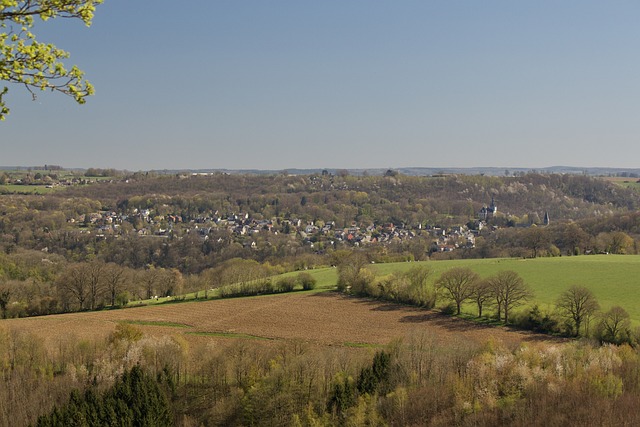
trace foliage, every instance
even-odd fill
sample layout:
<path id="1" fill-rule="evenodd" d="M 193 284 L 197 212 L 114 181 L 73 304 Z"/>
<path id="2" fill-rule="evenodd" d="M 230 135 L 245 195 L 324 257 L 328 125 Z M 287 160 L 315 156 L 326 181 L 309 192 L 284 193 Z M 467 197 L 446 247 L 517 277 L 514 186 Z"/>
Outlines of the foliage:
<path id="1" fill-rule="evenodd" d="M 275 291 L 278 292 L 290 292 L 294 290 L 296 284 L 296 280 L 294 277 L 288 276 L 284 276 L 286 277 L 280 277 L 275 283 Z"/>
<path id="2" fill-rule="evenodd" d="M 104 0 L 1 0 L 0 6 L 0 75 L 0 80 L 23 85 L 35 97 L 35 90 L 44 90 L 56 91 L 72 97 L 77 102 L 81 104 L 85 102 L 85 98 L 94 92 L 93 86 L 84 79 L 82 71 L 76 66 L 66 69 L 63 60 L 69 57 L 68 53 L 49 43 L 39 42 L 31 31 L 36 17 L 44 21 L 54 18 L 77 18 L 89 26 L 93 17 L 96 6 Z M 5 87 L 0 93 L 0 120 L 4 120 L 9 111 L 2 98 L 9 90 Z"/>
<path id="3" fill-rule="evenodd" d="M 337 259 L 338 280 L 337 285 L 338 290 L 344 292 L 350 292 L 359 295 L 366 295 L 368 287 L 372 284 L 373 276 L 366 268 L 368 264 L 366 256 L 363 253 L 355 251 L 342 251 L 345 253 Z"/>
<path id="4" fill-rule="evenodd" d="M 316 288 L 317 282 L 316 278 L 310 274 L 306 272 L 300 272 L 296 277 L 296 281 L 302 286 L 303 290 L 312 290 Z"/>
<path id="5" fill-rule="evenodd" d="M 189 353 L 180 353 L 179 347 L 163 345 L 168 340 L 144 338 L 132 344 L 127 357 L 148 353 L 129 368 L 117 348 L 94 342 L 55 343 L 65 351 L 47 354 L 41 343 L 0 329 L 0 398 L 0 423 L 16 426 L 33 425 L 336 425 L 502 425 L 506 420 L 515 425 L 546 425 L 552 420 L 559 425 L 636 425 L 640 420 L 636 407 L 640 402 L 640 352 L 628 346 L 597 346 L 584 342 L 532 342 L 516 347 L 496 341 L 479 343 L 452 340 L 441 342 L 426 334 L 408 336 L 373 355 L 331 347 L 319 349 L 299 342 L 264 343 L 244 340 L 232 344 L 211 346 L 208 342 L 194 343 Z M 111 380 L 104 373 L 123 371 Z M 174 363 L 178 354 L 187 354 L 186 358 Z M 59 367 L 54 377 L 52 366 Z"/>
<path id="6" fill-rule="evenodd" d="M 631 332 L 629 316 L 626 310 L 617 305 L 612 307 L 606 312 L 601 314 L 596 333 L 597 337 L 603 342 L 618 344 L 631 342 Z"/>
<path id="7" fill-rule="evenodd" d="M 329 411 L 334 413 L 339 417 L 346 417 L 349 409 L 359 404 L 364 395 L 372 395 L 388 391 L 392 368 L 391 364 L 392 360 L 391 354 L 385 351 L 375 353 L 371 366 L 366 366 L 361 368 L 356 380 L 343 374 L 337 375 L 327 402 L 327 407 Z"/>
<path id="8" fill-rule="evenodd" d="M 170 426 L 174 424 L 168 400 L 159 383 L 148 376 L 140 367 L 136 366 L 124 374 L 108 392 L 101 396 L 97 395 L 92 389 L 88 389 L 82 394 L 76 390 L 72 392 L 68 403 L 60 408 L 55 407 L 50 415 L 39 417 L 36 426 L 41 427 L 53 427 L 75 425 L 109 425 L 132 426 Z"/>
<path id="9" fill-rule="evenodd" d="M 143 335 L 142 331 L 134 326 L 128 323 L 122 322 L 118 322 L 116 325 L 115 331 L 110 335 L 109 340 L 112 343 L 121 342 L 125 342 L 129 343 L 136 342 L 142 339 Z"/>
<path id="10" fill-rule="evenodd" d="M 512 318 L 513 324 L 520 328 L 546 334 L 555 334 L 557 335 L 569 332 L 566 328 L 562 329 L 556 316 L 552 313 L 542 311 L 538 305 L 534 305 L 531 309 L 523 313 L 516 313 Z"/>
<path id="11" fill-rule="evenodd" d="M 243 297 L 277 293 L 278 289 L 273 287 L 271 280 L 267 279 L 258 279 L 256 280 L 237 283 L 223 286 L 219 288 L 219 297 L 224 298 Z"/>
<path id="12" fill-rule="evenodd" d="M 434 308 L 436 301 L 436 293 L 434 288 L 428 282 L 432 270 L 424 266 L 417 266 L 404 271 L 399 271 L 386 277 L 381 278 L 377 280 L 377 288 L 370 288 L 367 295 L 385 300 L 415 305 L 425 308 Z"/>

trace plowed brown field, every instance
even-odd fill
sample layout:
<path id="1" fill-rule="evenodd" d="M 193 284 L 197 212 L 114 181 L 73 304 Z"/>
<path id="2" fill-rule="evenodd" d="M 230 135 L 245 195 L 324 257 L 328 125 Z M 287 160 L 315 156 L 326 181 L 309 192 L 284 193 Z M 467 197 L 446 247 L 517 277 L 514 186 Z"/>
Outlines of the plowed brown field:
<path id="1" fill-rule="evenodd" d="M 113 331 L 117 321 L 135 322 L 147 334 L 182 334 L 188 338 L 211 332 L 210 339 L 230 339 L 213 334 L 243 334 L 277 340 L 297 339 L 320 345 L 338 346 L 359 344 L 383 345 L 417 330 L 427 331 L 439 340 L 464 338 L 476 342 L 484 342 L 490 337 L 511 346 L 526 341 L 548 341 L 550 337 L 533 333 L 516 331 L 505 328 L 484 326 L 419 308 L 349 297 L 331 292 L 318 293 L 295 293 L 280 295 L 172 304 L 108 311 L 77 313 L 0 321 L 0 326 L 27 332 L 52 345 L 61 338 L 96 339 L 104 338 Z M 166 321 L 184 326 L 163 326 Z"/>

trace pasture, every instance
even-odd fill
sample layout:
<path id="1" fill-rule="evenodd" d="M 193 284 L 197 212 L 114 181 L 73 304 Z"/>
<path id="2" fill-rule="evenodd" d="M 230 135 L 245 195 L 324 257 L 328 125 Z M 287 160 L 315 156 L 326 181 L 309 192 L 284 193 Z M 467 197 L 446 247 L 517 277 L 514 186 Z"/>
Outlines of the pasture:
<path id="1" fill-rule="evenodd" d="M 536 295 L 529 305 L 538 304 L 541 309 L 552 311 L 560 294 L 572 285 L 580 285 L 592 290 L 604 311 L 618 304 L 627 310 L 634 322 L 640 323 L 640 256 L 626 255 L 595 255 L 590 256 L 542 258 L 530 259 L 485 259 L 424 262 L 416 264 L 428 266 L 432 271 L 431 281 L 435 282 L 441 273 L 453 267 L 468 267 L 484 278 L 505 270 L 515 270 L 532 289 Z M 405 271 L 417 263 L 403 263 L 399 264 L 376 265 L 375 268 L 379 274 L 388 274 L 394 271 Z M 466 311 L 473 312 L 474 307 L 469 306 Z"/>
<path id="2" fill-rule="evenodd" d="M 640 325 L 640 256 L 632 255 L 595 255 L 591 256 L 559 257 L 529 259 L 513 258 L 456 260 L 409 262 L 382 264 L 373 264 L 369 266 L 378 277 L 405 271 L 417 266 L 424 266 L 431 270 L 429 281 L 432 285 L 443 272 L 455 267 L 468 267 L 485 278 L 504 270 L 515 270 L 532 289 L 535 296 L 527 306 L 537 305 L 544 311 L 553 311 L 556 301 L 560 294 L 573 285 L 585 286 L 593 292 L 604 311 L 615 305 L 620 305 L 629 313 L 633 322 Z M 336 268 L 323 268 L 306 271 L 317 280 L 316 290 L 303 292 L 309 294 L 335 289 L 338 277 Z M 134 305 L 139 304 L 152 305 L 167 302 L 166 298 L 130 303 Z M 204 298 L 204 291 L 185 295 L 185 300 Z M 463 312 L 475 315 L 475 305 L 467 304 L 463 308 Z M 217 291 L 210 291 L 207 296 L 214 299 L 217 295 Z M 295 276 L 299 272 L 291 272 L 283 276 Z M 437 305 L 443 303 L 442 298 Z M 277 275 L 273 280 L 279 280 Z"/>
<path id="3" fill-rule="evenodd" d="M 615 305 L 620 305 L 628 312 L 635 323 L 640 323 L 640 256 L 632 255 L 594 255 L 587 256 L 522 259 L 518 258 L 506 259 L 481 259 L 379 264 L 371 265 L 377 276 L 406 271 L 415 266 L 427 266 L 431 271 L 430 282 L 434 283 L 443 271 L 456 267 L 468 267 L 485 278 L 504 270 L 515 270 L 534 291 L 535 296 L 530 305 L 537 304 L 541 309 L 552 311 L 560 294 L 572 285 L 581 285 L 591 290 L 597 298 L 604 311 Z M 333 268 L 308 271 L 318 280 L 318 289 L 329 289 L 334 287 L 337 280 L 337 271 Z M 474 306 L 468 305 L 466 312 L 474 314 Z"/>
<path id="4" fill-rule="evenodd" d="M 626 188 L 630 188 L 637 191 L 640 191 L 640 179 L 636 178 L 628 177 L 606 177 L 605 180 L 609 181 Z"/>

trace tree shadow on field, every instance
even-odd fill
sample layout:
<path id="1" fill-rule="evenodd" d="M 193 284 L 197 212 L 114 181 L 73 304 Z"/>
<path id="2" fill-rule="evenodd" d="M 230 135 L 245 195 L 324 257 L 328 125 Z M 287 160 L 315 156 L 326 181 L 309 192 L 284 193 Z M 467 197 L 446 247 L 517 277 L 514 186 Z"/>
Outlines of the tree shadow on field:
<path id="1" fill-rule="evenodd" d="M 399 320 L 402 323 L 422 323 L 429 322 L 429 323 L 455 332 L 476 331 L 484 330 L 488 331 L 496 329 L 496 326 L 486 325 L 476 323 L 466 320 L 453 317 L 434 311 L 430 311 L 423 314 L 405 316 Z"/>
<path id="2" fill-rule="evenodd" d="M 385 312 L 398 312 L 407 314 L 399 318 L 400 323 L 429 326 L 435 326 L 453 332 L 473 332 L 489 336 L 494 335 L 511 334 L 515 337 L 519 336 L 516 341 L 539 342 L 567 342 L 567 338 L 559 337 L 516 328 L 503 325 L 485 324 L 445 314 L 435 310 L 397 303 L 386 302 L 369 298 L 358 297 L 337 292 L 322 292 L 308 296 L 315 298 L 328 298 L 346 301 L 369 307 L 370 311 Z"/>
<path id="3" fill-rule="evenodd" d="M 426 323 L 437 326 L 452 332 L 472 332 L 483 333 L 488 335 L 505 333 L 519 335 L 522 341 L 533 342 L 556 342 L 558 343 L 567 342 L 567 338 L 549 335 L 527 330 L 520 329 L 505 325 L 494 325 L 478 323 L 468 320 L 454 317 L 434 311 L 426 311 L 425 314 L 404 316 L 399 321 L 402 323 L 414 323 L 412 324 Z"/>

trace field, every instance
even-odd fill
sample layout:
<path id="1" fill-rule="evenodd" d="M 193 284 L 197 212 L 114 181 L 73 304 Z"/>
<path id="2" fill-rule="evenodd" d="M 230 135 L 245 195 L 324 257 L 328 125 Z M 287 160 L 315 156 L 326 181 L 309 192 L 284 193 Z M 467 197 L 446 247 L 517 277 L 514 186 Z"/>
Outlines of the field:
<path id="1" fill-rule="evenodd" d="M 628 255 L 596 255 L 590 256 L 525 259 L 482 259 L 380 264 L 370 266 L 376 271 L 376 275 L 384 275 L 404 271 L 416 266 L 425 266 L 431 269 L 431 283 L 435 282 L 442 272 L 455 267 L 468 267 L 484 278 L 503 270 L 512 270 L 517 272 L 534 291 L 535 297 L 531 304 L 538 304 L 541 309 L 552 311 L 556 301 L 560 294 L 572 285 L 580 285 L 589 288 L 597 298 L 603 310 L 608 310 L 611 306 L 619 305 L 626 309 L 635 323 L 640 323 L 640 256 Z M 337 278 L 336 269 L 310 270 L 318 282 L 318 288 L 334 288 Z M 468 305 L 466 309 L 469 313 L 474 313 L 474 306 Z"/>
<path id="2" fill-rule="evenodd" d="M 640 256 L 628 255 L 595 255 L 589 256 L 524 259 L 517 258 L 505 259 L 482 259 L 393 263 L 370 265 L 378 277 L 404 271 L 417 266 L 425 266 L 431 270 L 430 281 L 433 285 L 442 272 L 455 267 L 467 267 L 478 273 L 481 277 L 485 278 L 504 270 L 512 270 L 517 272 L 533 290 L 535 295 L 529 306 L 536 304 L 544 311 L 553 311 L 556 301 L 560 294 L 572 285 L 580 285 L 592 290 L 604 311 L 615 305 L 620 305 L 629 313 L 633 322 L 640 325 Z M 337 269 L 333 268 L 307 270 L 317 281 L 316 292 L 335 289 L 337 278 Z M 470 303 L 463 307 L 463 312 L 475 315 L 475 306 Z M 160 298 L 156 301 L 144 301 L 150 305 L 163 302 L 167 299 Z M 187 299 L 194 298 L 196 294 L 188 294 Z M 201 291 L 198 295 L 203 298 L 205 292 Z M 296 276 L 296 272 L 285 276 Z M 210 297 L 216 294 L 209 292 Z"/>
<path id="3" fill-rule="evenodd" d="M 152 335 L 178 335 L 190 340 L 218 342 L 241 339 L 272 341 L 289 340 L 303 340 L 320 346 L 357 347 L 371 347 L 382 346 L 416 331 L 426 332 L 436 340 L 462 339 L 483 342 L 491 337 L 512 345 L 525 341 L 551 340 L 553 338 L 501 327 L 492 327 L 442 315 L 437 312 L 418 308 L 344 296 L 327 290 L 335 287 L 337 277 L 335 267 L 308 271 L 318 279 L 318 287 L 315 291 L 253 297 L 152 305 L 118 310 L 78 313 L 1 321 L 3 326 L 32 334 L 54 346 L 62 339 L 83 340 L 104 339 L 113 331 L 117 322 L 127 322 Z M 524 259 L 496 259 L 384 264 L 372 265 L 378 276 L 406 270 L 417 265 L 426 266 L 432 270 L 431 280 L 435 281 L 442 272 L 457 266 L 469 267 L 485 277 L 502 270 L 516 270 L 535 291 L 535 303 L 550 311 L 559 294 L 572 284 L 580 284 L 592 289 L 604 310 L 615 304 L 625 307 L 636 324 L 640 319 L 639 297 L 637 292 L 639 284 L 640 256 L 623 256 L 604 255 L 594 256 Z M 473 313 L 475 308 L 469 305 L 466 312 Z"/>
<path id="4" fill-rule="evenodd" d="M 314 345 L 349 348 L 381 346 L 418 331 L 426 332 L 436 341 L 442 342 L 460 339 L 483 343 L 491 338 L 512 346 L 522 342 L 547 341 L 552 337 L 498 327 L 489 327 L 442 315 L 434 311 L 344 296 L 333 292 L 298 292 L 289 294 L 161 305 L 109 311 L 77 313 L 1 321 L 3 326 L 36 336 L 53 348 L 64 339 L 85 340 L 104 339 L 113 331 L 117 322 L 126 322 L 134 325 L 150 335 L 178 335 L 187 340 L 227 341 L 234 339 L 259 339 L 267 341 L 300 340 Z"/>
<path id="5" fill-rule="evenodd" d="M 640 179 L 636 178 L 626 177 L 606 177 L 605 180 L 609 181 L 626 188 L 630 188 L 640 192 Z"/>
<path id="6" fill-rule="evenodd" d="M 55 187 L 49 188 L 44 185 L 26 185 L 6 184 L 4 185 L 0 185 L 0 194 L 44 194 L 49 193 L 65 187 Z"/>

